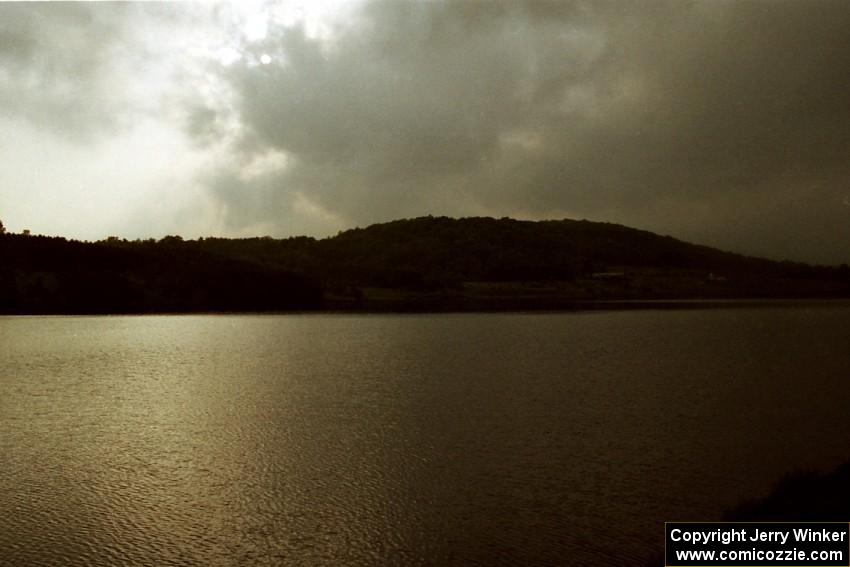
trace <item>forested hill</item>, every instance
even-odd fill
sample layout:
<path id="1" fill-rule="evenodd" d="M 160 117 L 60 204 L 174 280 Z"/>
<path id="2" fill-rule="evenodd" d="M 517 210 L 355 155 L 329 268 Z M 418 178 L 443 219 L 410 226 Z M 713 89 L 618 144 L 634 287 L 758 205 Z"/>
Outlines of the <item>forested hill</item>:
<path id="1" fill-rule="evenodd" d="M 318 240 L 309 237 L 187 240 L 172 236 L 159 240 L 129 241 L 114 238 L 90 244 L 61 239 L 7 234 L 0 237 L 0 309 L 4 312 L 113 312 L 331 309 L 459 309 L 556 308 L 595 299 L 741 298 L 764 297 L 850 297 L 850 275 L 847 267 L 823 267 L 746 257 L 615 224 L 568 220 L 531 222 L 508 219 L 423 217 L 344 231 L 334 237 Z"/>

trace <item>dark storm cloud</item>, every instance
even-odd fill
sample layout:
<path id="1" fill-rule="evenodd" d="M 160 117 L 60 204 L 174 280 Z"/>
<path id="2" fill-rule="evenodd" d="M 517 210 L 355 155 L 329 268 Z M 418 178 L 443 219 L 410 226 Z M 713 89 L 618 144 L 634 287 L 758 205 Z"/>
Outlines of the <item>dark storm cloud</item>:
<path id="1" fill-rule="evenodd" d="M 246 130 L 243 147 L 287 152 L 289 166 L 259 188 L 230 171 L 223 172 L 216 193 L 233 213 L 232 222 L 287 220 L 294 193 L 354 224 L 418 214 L 518 214 L 541 217 L 568 214 L 629 223 L 750 252 L 832 261 L 850 259 L 848 190 L 850 146 L 850 9 L 845 2 L 675 2 L 502 2 L 375 2 L 365 5 L 356 19 L 345 22 L 328 42 L 309 37 L 299 28 L 280 29 L 251 47 L 253 56 L 226 70 L 224 77 L 236 91 L 236 113 Z M 263 52 L 273 57 L 271 65 L 255 64 Z"/>
<path id="2" fill-rule="evenodd" d="M 571 64 L 573 74 L 588 66 L 584 32 L 554 25 L 542 31 L 512 17 L 510 11 L 495 5 L 444 5 L 429 3 L 391 3 L 368 6 L 361 20 L 345 28 L 328 45 L 309 38 L 299 29 L 282 30 L 254 50 L 273 54 L 274 64 L 266 66 L 243 65 L 228 75 L 238 94 L 238 109 L 256 144 L 286 151 L 292 158 L 292 165 L 279 181 L 280 192 L 300 191 L 323 206 L 356 222 L 423 212 L 435 203 L 457 213 L 459 201 L 480 189 L 469 183 L 474 176 L 486 175 L 503 152 L 499 137 L 535 117 L 534 107 L 536 67 Z M 266 214 L 279 212 L 271 206 Z"/>

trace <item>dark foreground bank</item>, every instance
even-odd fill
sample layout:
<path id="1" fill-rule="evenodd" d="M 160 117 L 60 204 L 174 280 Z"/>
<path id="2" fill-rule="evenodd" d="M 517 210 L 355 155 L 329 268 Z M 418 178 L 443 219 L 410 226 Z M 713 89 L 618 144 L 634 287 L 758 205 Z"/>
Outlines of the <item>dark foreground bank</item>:
<path id="1" fill-rule="evenodd" d="M 777 482 L 767 496 L 745 500 L 723 514 L 722 522 L 846 522 L 850 516 L 850 459 L 832 471 L 828 472 L 809 470 L 800 470 L 789 473 Z M 647 563 L 647 567 L 664 565 L 663 554 L 659 550 Z"/>

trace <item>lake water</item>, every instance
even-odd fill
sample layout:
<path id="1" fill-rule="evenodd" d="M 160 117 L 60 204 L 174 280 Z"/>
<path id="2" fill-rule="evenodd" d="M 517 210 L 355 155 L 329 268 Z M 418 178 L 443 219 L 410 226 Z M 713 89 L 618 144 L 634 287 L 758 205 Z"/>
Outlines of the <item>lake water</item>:
<path id="1" fill-rule="evenodd" d="M 803 467 L 831 468 L 850 457 L 850 306 L 836 303 L 826 306 L 538 314 L 0 317 L 0 565 L 527 565 L 640 564 L 662 545 L 664 520 L 713 520 L 744 497 L 764 495 L 782 474 Z"/>

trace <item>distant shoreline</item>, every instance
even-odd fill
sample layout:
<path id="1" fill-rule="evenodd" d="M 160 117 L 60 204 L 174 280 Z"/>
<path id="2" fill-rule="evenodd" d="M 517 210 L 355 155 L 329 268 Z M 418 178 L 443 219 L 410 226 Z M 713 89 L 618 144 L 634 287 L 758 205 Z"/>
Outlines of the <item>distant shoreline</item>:
<path id="1" fill-rule="evenodd" d="M 801 307 L 825 307 L 839 305 L 850 306 L 850 298 L 785 298 L 781 299 L 767 298 L 742 298 L 738 299 L 663 299 L 631 300 L 597 300 L 569 301 L 557 306 L 535 305 L 500 308 L 437 309 L 425 307 L 418 309 L 414 307 L 399 309 L 395 309 L 389 306 L 383 309 L 325 309 L 310 313 L 358 313 L 367 314 L 398 313 L 424 314 L 473 313 L 518 313 L 526 312 L 543 313 L 547 312 L 558 313 L 593 311 L 667 310 L 686 310 L 740 308 Z"/>
<path id="2" fill-rule="evenodd" d="M 340 309 L 331 308 L 307 310 L 278 310 L 238 311 L 232 310 L 210 311 L 109 312 L 97 313 L 12 313 L 0 314 L 0 318 L 49 317 L 102 317 L 141 316 L 189 316 L 256 315 L 276 316 L 281 315 L 421 315 L 538 313 L 546 314 L 611 311 L 666 310 L 752 309 L 757 308 L 807 308 L 850 307 L 850 298 L 737 298 L 733 299 L 658 299 L 636 300 L 597 300 L 575 301 L 556 307 L 535 306 L 523 308 L 434 309 L 425 307 L 419 309 L 411 308 L 394 309 L 388 305 L 381 309 L 354 308 Z"/>
<path id="3" fill-rule="evenodd" d="M 358 313 L 457 313 L 480 312 L 567 312 L 590 311 L 662 310 L 786 307 L 827 306 L 842 304 L 850 305 L 850 298 L 843 297 L 729 298 L 705 298 L 583 299 L 550 297 L 506 296 L 496 298 L 468 297 L 430 298 L 409 297 L 391 300 L 368 300 L 359 305 L 329 300 L 322 312 Z"/>

